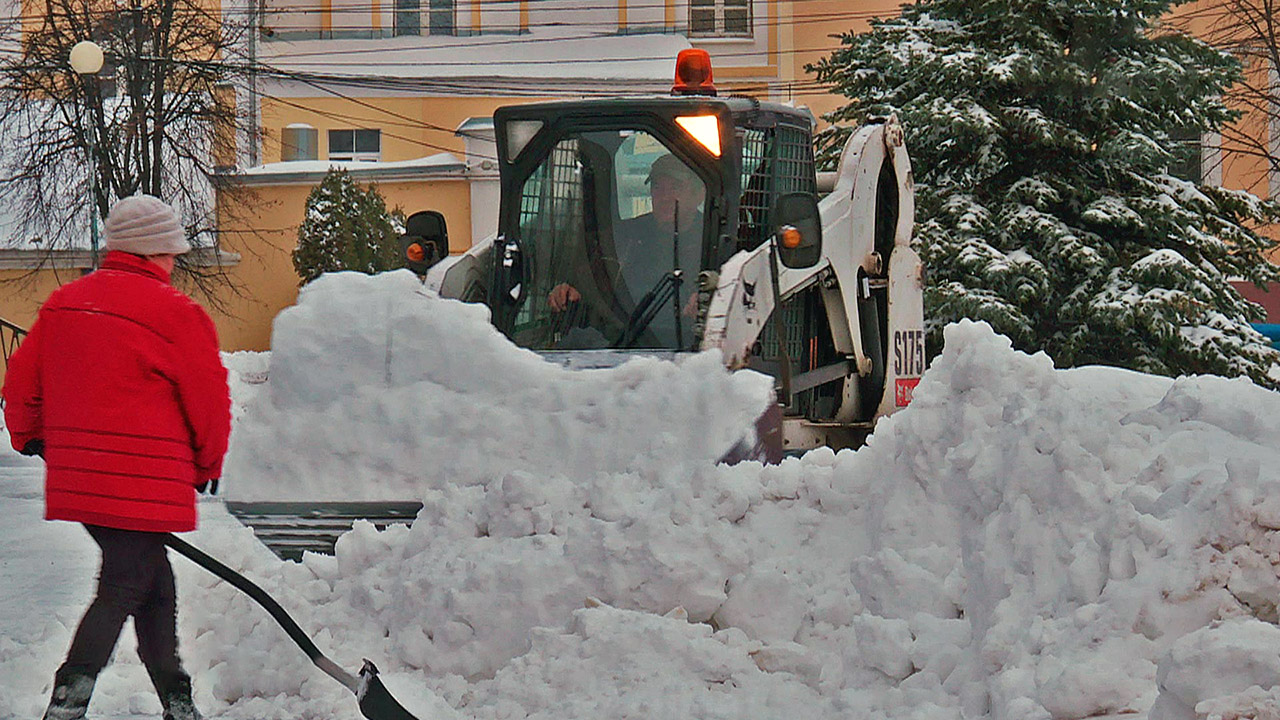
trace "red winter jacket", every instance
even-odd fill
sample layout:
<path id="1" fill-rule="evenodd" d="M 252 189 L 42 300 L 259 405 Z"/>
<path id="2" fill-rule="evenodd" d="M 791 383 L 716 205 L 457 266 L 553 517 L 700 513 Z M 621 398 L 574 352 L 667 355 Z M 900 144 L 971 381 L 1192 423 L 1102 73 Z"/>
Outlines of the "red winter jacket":
<path id="1" fill-rule="evenodd" d="M 110 251 L 98 270 L 55 291 L 42 307 L 36 322 L 9 362 L 3 389 L 4 414 L 14 448 L 20 450 L 32 439 L 44 439 L 46 467 L 46 518 L 150 532 L 189 531 L 196 527 L 196 484 L 219 477 L 230 430 L 230 403 L 226 371 L 221 363 L 215 327 L 201 306 L 170 285 L 168 272 L 140 256 Z"/>

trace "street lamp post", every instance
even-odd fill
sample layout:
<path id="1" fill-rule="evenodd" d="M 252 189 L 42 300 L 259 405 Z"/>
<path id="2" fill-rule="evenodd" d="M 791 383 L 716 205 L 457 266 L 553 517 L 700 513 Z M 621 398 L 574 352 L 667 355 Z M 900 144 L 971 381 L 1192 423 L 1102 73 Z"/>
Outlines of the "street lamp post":
<path id="1" fill-rule="evenodd" d="M 96 270 L 98 265 L 98 248 L 99 244 L 96 197 L 98 188 L 93 119 L 90 104 L 90 94 L 87 89 L 89 82 L 103 68 L 104 56 L 101 47 L 92 41 L 85 40 L 76 44 L 70 51 L 69 60 L 72 69 L 85 80 L 86 90 L 86 151 L 90 176 L 89 214 L 91 246 L 91 258 L 92 268 Z"/>

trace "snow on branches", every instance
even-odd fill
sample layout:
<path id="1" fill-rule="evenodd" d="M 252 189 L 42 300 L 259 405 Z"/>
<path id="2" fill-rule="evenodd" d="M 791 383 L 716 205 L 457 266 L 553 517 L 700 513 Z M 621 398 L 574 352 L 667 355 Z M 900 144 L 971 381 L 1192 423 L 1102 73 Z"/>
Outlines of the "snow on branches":
<path id="1" fill-rule="evenodd" d="M 900 17 L 874 21 L 869 32 L 841 36 L 842 47 L 809 69 L 850 101 L 826 117 L 834 125 L 819 136 L 819 161 L 834 162 L 852 127 L 895 112 L 906 129 L 918 194 L 916 239 L 929 270 L 926 313 L 935 350 L 944 325 L 965 317 L 984 319 L 1025 351 L 1045 350 L 1062 365 L 1106 364 L 1171 375 L 1194 373 L 1245 375 L 1269 387 L 1280 387 L 1279 356 L 1251 326 L 1263 313 L 1236 293 L 1229 278 L 1264 284 L 1280 280 L 1280 272 L 1264 257 L 1276 244 L 1257 229 L 1280 218 L 1280 203 L 1201 184 L 1199 137 L 1220 130 L 1239 116 L 1221 100 L 1241 75 L 1237 60 L 1189 36 L 1156 25 L 1174 4 L 1167 0 L 1051 0 L 1011 1 L 924 0 L 904 6 Z"/>

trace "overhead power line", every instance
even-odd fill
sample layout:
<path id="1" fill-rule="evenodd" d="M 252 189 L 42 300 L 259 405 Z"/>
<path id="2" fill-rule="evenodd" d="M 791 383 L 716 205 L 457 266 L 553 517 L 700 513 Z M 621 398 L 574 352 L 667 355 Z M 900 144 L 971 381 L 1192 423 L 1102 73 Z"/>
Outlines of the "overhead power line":
<path id="1" fill-rule="evenodd" d="M 469 42 L 454 42 L 422 45 L 406 48 L 391 46 L 345 49 L 339 52 L 333 50 L 313 49 L 297 52 L 285 52 L 269 51 L 262 53 L 276 60 L 310 57 L 330 57 L 393 52 L 397 50 L 444 50 L 499 47 L 518 45 L 524 47 L 624 37 L 631 37 L 613 32 L 601 32 L 582 35 L 549 38 L 527 37 L 494 39 Z M 734 53 L 713 52 L 713 57 L 723 57 L 733 55 Z M 697 46 L 700 38 L 689 38 L 690 43 Z M 325 42 L 321 40 L 308 40 L 307 43 Z M 267 47 L 281 41 L 271 41 Z M 750 54 L 760 54 L 760 50 Z"/>
<path id="2" fill-rule="evenodd" d="M 380 57 L 376 63 L 357 60 L 294 60 L 294 56 L 271 56 L 270 61 L 281 62 L 290 67 L 306 67 L 311 66 L 332 67 L 376 65 L 390 67 L 412 67 L 417 66 L 446 67 L 517 67 L 574 64 L 606 64 L 615 65 L 628 62 L 671 61 L 673 69 L 675 58 L 666 54 L 603 58 L 566 59 L 562 58 L 489 60 L 397 60 L 389 61 Z M 713 55 L 713 61 L 722 59 L 760 57 L 764 60 L 768 53 L 761 50 L 718 52 Z M 788 53 L 797 54 L 819 53 L 828 54 L 841 48 L 838 44 L 822 47 L 789 49 Z M 380 49 L 376 52 L 392 54 L 387 50 Z M 342 53 L 341 58 L 356 53 Z M 734 66 L 723 66 L 730 69 Z"/>
<path id="3" fill-rule="evenodd" d="M 221 69 L 235 75 L 245 76 L 252 74 L 264 79 L 309 84 L 321 83 L 362 90 L 427 93 L 449 96 L 530 97 L 568 97 L 613 96 L 620 94 L 616 87 L 583 86 L 591 80 L 524 77 L 475 76 L 447 78 L 379 74 L 329 73 L 292 68 L 282 68 L 263 63 L 168 59 L 165 61 L 213 70 Z M 808 81 L 747 80 L 735 82 L 722 81 L 722 86 L 732 86 L 741 91 L 752 87 L 792 94 L 826 86 Z M 42 69 L 49 71 L 66 70 L 56 66 Z M 653 84 L 662 84 L 656 78 Z"/>
<path id="4" fill-rule="evenodd" d="M 617 3 L 577 4 L 571 6 L 560 4 L 553 8 L 535 7 L 546 3 L 535 0 L 528 3 L 529 7 L 521 7 L 522 0 L 485 0 L 480 12 L 507 14 L 552 12 L 558 14 L 593 13 L 618 13 L 621 9 Z M 324 11 L 323 7 L 305 8 L 293 6 L 276 8 L 228 3 L 222 4 L 220 13 L 187 0 L 185 6 L 171 8 L 174 13 L 210 16 L 239 14 L 246 15 L 254 10 L 284 13 L 303 11 L 312 12 Z M 375 3 L 371 0 L 361 0 L 328 8 L 327 12 L 370 11 L 376 8 L 390 13 L 398 11 L 394 4 Z M 45 17 L 84 16 L 82 12 L 69 13 L 60 8 L 54 8 L 46 12 L 38 12 L 8 16 L 0 21 L 41 19 Z M 810 13 L 790 13 L 794 17 L 829 15 L 859 15 L 867 17 L 899 14 L 895 8 L 885 12 L 863 10 L 841 13 L 827 11 Z M 628 2 L 626 9 L 628 16 L 649 11 L 667 11 L 667 4 L 660 2 Z M 455 5 L 451 10 L 456 15 L 470 15 L 473 8 L 459 8 Z M 423 2 L 416 8 L 400 8 L 429 14 L 432 10 Z M 791 5 L 805 5 L 829 0 L 791 0 Z M 119 8 L 92 11 L 103 15 L 121 12 Z"/>
<path id="5" fill-rule="evenodd" d="M 259 97 L 297 109 L 344 122 L 346 127 L 354 129 L 377 130 L 383 135 L 425 148 L 448 153 L 455 153 L 456 149 L 429 142 L 413 137 L 384 131 L 382 123 L 375 126 L 361 124 L 351 117 L 290 101 L 286 99 L 272 96 L 266 96 L 258 93 Z"/>
<path id="6" fill-rule="evenodd" d="M 408 121 L 413 127 L 447 133 L 451 135 L 459 134 L 456 130 L 433 124 L 418 118 L 414 118 L 345 94 L 317 83 L 307 82 L 317 89 L 365 108 L 399 120 Z M 478 155 L 484 159 L 498 160 L 496 156 Z"/>
<path id="7" fill-rule="evenodd" d="M 867 20 L 878 17 L 893 17 L 899 13 L 887 12 L 859 11 L 792 14 L 786 18 L 755 18 L 755 23 L 764 27 L 778 27 L 819 22 Z M 392 4 L 363 2 L 344 6 L 325 8 L 282 8 L 278 10 L 266 10 L 263 14 L 269 17 L 273 15 L 349 15 L 359 13 L 372 13 L 375 8 L 393 15 L 398 12 Z M 616 21 L 591 21 L 557 20 L 530 23 L 520 30 L 539 28 L 565 29 L 611 27 L 616 29 L 600 34 L 604 36 L 619 35 Z M 23 22 L 46 20 L 56 21 L 69 18 L 82 19 L 88 14 L 113 15 L 129 11 L 112 9 L 88 13 L 59 11 L 15 16 L 16 20 Z M 233 13 L 214 13 L 196 6 L 173 8 L 174 17 L 192 16 L 216 19 Z M 331 30 L 373 30 L 369 24 L 354 25 L 330 25 Z M 658 33 L 663 29 L 674 30 L 659 23 L 637 23 L 641 28 L 652 27 Z M 525 42 L 558 41 L 574 38 L 524 38 Z M 616 6 L 598 6 L 593 12 L 616 10 Z M 429 16 L 430 10 L 422 9 L 421 13 Z M 590 9 L 579 7 L 575 11 Z M 460 24 L 466 30 L 466 23 Z"/>
<path id="8" fill-rule="evenodd" d="M 763 24 L 769 28 L 793 27 L 838 22 L 851 24 L 859 20 L 870 19 L 878 15 L 862 15 L 855 13 L 833 13 L 829 15 L 773 20 Z M 523 37 L 497 41 L 489 44 L 496 45 L 520 43 L 559 42 L 594 37 L 625 37 L 629 34 L 609 29 L 583 36 L 556 38 Z M 525 27 L 536 29 L 572 29 L 617 28 L 617 22 L 583 22 L 554 21 L 541 23 L 530 23 Z M 355 33 L 374 30 L 369 23 L 346 24 L 330 23 L 326 32 Z M 677 34 L 660 25 L 648 25 L 640 27 L 651 27 L 653 32 L 634 32 L 630 35 L 651 34 Z M 695 44 L 700 40 L 734 39 L 738 36 L 728 35 L 721 36 L 713 35 L 709 37 L 689 37 L 690 42 Z M 484 43 L 460 44 L 456 47 L 473 47 Z M 282 31 L 308 30 L 304 28 L 282 28 Z M 751 40 L 752 36 L 741 36 L 742 40 Z M 688 27 L 682 26 L 678 30 L 687 31 Z M 424 37 L 432 37 L 428 32 Z M 673 31 L 678 28 L 669 28 Z"/>
<path id="9" fill-rule="evenodd" d="M 357 64 L 354 60 L 311 62 L 303 60 L 288 70 L 260 63 L 192 62 L 204 66 L 218 65 L 232 72 L 250 72 L 266 79 L 299 82 L 396 121 L 387 124 L 414 129 L 453 134 L 454 130 L 390 111 L 359 98 L 359 90 L 430 93 L 436 95 L 504 98 L 612 96 L 618 94 L 615 88 L 581 88 L 573 81 L 557 83 L 549 79 L 527 78 L 474 78 L 458 79 L 422 78 L 301 71 L 296 65 L 343 66 Z M 513 46 L 523 47 L 620 36 L 612 30 L 564 37 L 507 37 L 478 40 L 462 40 L 426 46 L 438 49 Z M 826 94 L 827 86 L 809 81 L 791 82 L 758 81 L 732 83 L 741 91 L 766 93 L 793 98 Z M 866 11 L 794 13 L 784 18 L 757 19 L 757 23 L 772 26 L 810 21 L 854 21 L 869 18 L 877 14 Z M 467 65 L 481 68 L 507 64 L 516 67 L 530 67 L 565 62 L 561 60 L 524 60 L 516 58 L 509 62 L 486 60 L 469 63 L 445 60 L 440 66 Z M 273 58 L 277 61 L 319 56 L 335 57 L 332 49 L 324 48 L 311 52 L 285 53 Z M 258 96 L 298 109 L 315 110 L 292 100 L 260 92 Z M 561 22 L 559 27 L 613 27 L 615 23 Z M 666 4 L 642 3 L 628 5 L 628 13 L 638 13 L 645 8 L 660 8 Z M 759 51 L 716 53 L 719 58 L 759 56 Z M 388 48 L 369 48 L 339 53 L 343 57 L 360 53 L 385 53 Z M 443 146 L 411 138 L 401 138 L 432 149 L 449 150 Z M 615 5 L 580 6 L 573 11 L 616 9 Z M 339 14 L 352 12 L 361 7 L 372 9 L 373 3 L 338 8 Z M 494 4 L 516 7 L 520 0 L 491 0 L 489 9 Z M 797 53 L 833 51 L 834 47 L 793 49 Z M 323 112 L 317 114 L 345 121 L 349 117 L 338 113 Z M 665 55 L 629 58 L 639 61 L 668 59 Z M 603 60 L 587 59 L 583 63 L 624 62 L 628 59 Z M 377 65 L 415 65 L 419 63 L 381 63 Z M 533 8 L 546 4 L 541 0 L 533 0 Z M 806 4 L 817 0 L 799 0 Z M 347 93 L 339 88 L 351 88 Z"/>
<path id="10" fill-rule="evenodd" d="M 369 90 L 380 90 L 410 92 L 428 92 L 445 95 L 504 97 L 525 97 L 536 96 L 559 97 L 607 97 L 622 94 L 616 87 L 585 87 L 577 79 L 559 80 L 548 78 L 449 78 L 346 74 L 288 70 L 263 65 L 257 72 L 260 76 L 309 84 L 316 83 Z M 789 83 L 800 88 L 826 86 L 806 81 Z M 770 87 L 786 88 L 786 80 Z"/>

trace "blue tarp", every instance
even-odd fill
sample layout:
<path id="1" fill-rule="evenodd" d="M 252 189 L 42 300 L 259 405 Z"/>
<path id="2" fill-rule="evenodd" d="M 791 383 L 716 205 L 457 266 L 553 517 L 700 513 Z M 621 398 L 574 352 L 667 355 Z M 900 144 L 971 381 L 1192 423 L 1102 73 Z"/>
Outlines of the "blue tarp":
<path id="1" fill-rule="evenodd" d="M 1280 349 L 1280 324 L 1253 323 L 1252 327 L 1259 332 L 1268 338 L 1271 342 L 1272 347 Z"/>

